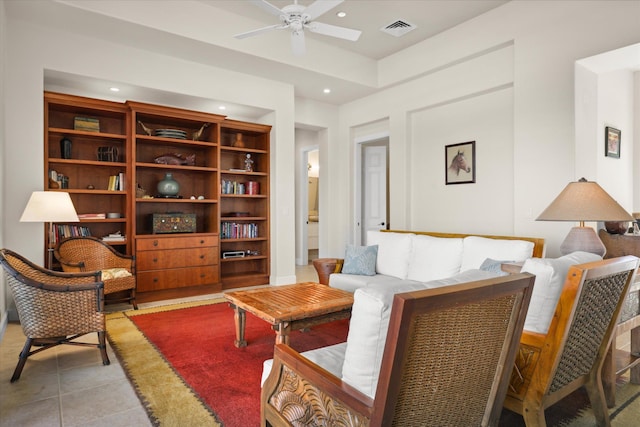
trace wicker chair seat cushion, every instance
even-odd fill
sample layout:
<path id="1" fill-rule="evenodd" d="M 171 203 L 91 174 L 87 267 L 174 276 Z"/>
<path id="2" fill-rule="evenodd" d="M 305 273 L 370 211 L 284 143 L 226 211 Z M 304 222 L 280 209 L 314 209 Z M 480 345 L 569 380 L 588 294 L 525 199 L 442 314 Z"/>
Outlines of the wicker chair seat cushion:
<path id="1" fill-rule="evenodd" d="M 312 350 L 301 353 L 302 356 L 326 370 L 336 377 L 341 378 L 344 359 L 347 343 L 345 342 Z M 269 375 L 273 365 L 273 359 L 268 359 L 263 362 L 263 370 L 261 382 L 261 387 Z"/>
<path id="2" fill-rule="evenodd" d="M 101 272 L 101 276 L 102 280 L 107 280 L 111 279 L 127 277 L 132 276 L 131 272 L 130 272 L 125 268 L 111 268 L 107 269 L 103 269 Z"/>
<path id="3" fill-rule="evenodd" d="M 525 330 L 546 334 L 554 314 L 569 268 L 574 265 L 601 260 L 600 256 L 591 253 L 578 251 L 555 259 L 551 258 L 532 258 L 525 261 L 522 268 L 522 272 L 528 272 L 536 276 L 533 292 L 524 327 Z"/>

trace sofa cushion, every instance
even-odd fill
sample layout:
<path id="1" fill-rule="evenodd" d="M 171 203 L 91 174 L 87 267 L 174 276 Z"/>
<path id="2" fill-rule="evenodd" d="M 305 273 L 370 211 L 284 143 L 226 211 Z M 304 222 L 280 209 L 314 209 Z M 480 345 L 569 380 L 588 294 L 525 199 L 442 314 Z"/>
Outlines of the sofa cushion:
<path id="1" fill-rule="evenodd" d="M 342 367 L 347 343 L 345 342 L 329 346 L 323 347 L 301 353 L 301 355 L 312 362 L 328 371 L 332 374 L 339 378 L 341 378 Z M 270 374 L 273 364 L 273 359 L 268 359 L 263 362 L 263 369 L 261 383 L 261 387 Z"/>
<path id="2" fill-rule="evenodd" d="M 461 271 L 480 268 L 485 259 L 490 258 L 497 260 L 511 260 L 517 262 L 523 261 L 531 257 L 533 253 L 534 243 L 528 241 L 516 240 L 494 239 L 475 236 L 469 236 L 464 238 L 464 243 Z"/>
<path id="3" fill-rule="evenodd" d="M 382 286 L 393 287 L 402 285 L 404 283 L 419 283 L 417 282 L 400 279 L 396 277 L 379 274 L 372 276 L 345 274 L 339 273 L 341 274 L 331 274 L 329 280 L 329 286 L 351 292 L 355 292 L 356 289 L 373 284 L 378 284 Z"/>
<path id="4" fill-rule="evenodd" d="M 354 301 L 347 340 L 347 345 L 342 372 L 342 380 L 371 397 L 375 395 L 388 328 L 394 294 L 424 289 L 430 287 L 438 287 L 488 278 L 497 277 L 493 273 L 477 270 L 464 272 L 452 277 L 425 283 L 405 281 L 398 285 L 392 287 L 383 284 L 375 283 L 363 288 L 357 289 L 354 294 Z"/>
<path id="5" fill-rule="evenodd" d="M 424 289 L 424 284 L 419 282 L 403 283 L 392 287 L 379 284 L 373 284 L 356 290 L 354 294 L 354 301 L 347 339 L 347 345 L 342 372 L 342 380 L 349 384 L 370 397 L 374 397 L 378 380 L 382 357 L 385 345 L 393 296 L 398 293 Z"/>
<path id="6" fill-rule="evenodd" d="M 342 273 L 349 274 L 364 275 L 371 276 L 376 274 L 376 262 L 378 249 L 378 245 L 366 246 L 361 246 L 347 245 L 345 254 L 344 263 L 342 269 Z"/>
<path id="7" fill-rule="evenodd" d="M 367 245 L 378 245 L 378 252 L 376 264 L 376 273 L 404 279 L 407 277 L 408 266 L 411 249 L 411 240 L 414 235 L 411 233 L 399 233 L 375 231 L 368 231 L 367 236 Z"/>
<path id="8" fill-rule="evenodd" d="M 524 327 L 525 330 L 541 333 L 547 332 L 554 314 L 556 306 L 563 288 L 569 268 L 574 265 L 601 260 L 601 256 L 591 253 L 578 251 L 555 259 L 549 258 L 530 258 L 525 261 L 521 271 L 536 275 L 534 287 Z"/>
<path id="9" fill-rule="evenodd" d="M 442 238 L 424 235 L 413 235 L 412 247 L 407 275 L 407 279 L 425 282 L 427 281 L 449 277 L 457 274 L 460 270 L 462 260 L 463 244 L 462 238 Z"/>
<path id="10" fill-rule="evenodd" d="M 505 276 L 509 274 L 508 272 L 502 270 L 502 263 L 514 262 L 510 260 L 495 260 L 490 258 L 486 258 L 483 262 L 479 268 L 480 270 L 487 271 L 495 273 L 500 276 Z"/>

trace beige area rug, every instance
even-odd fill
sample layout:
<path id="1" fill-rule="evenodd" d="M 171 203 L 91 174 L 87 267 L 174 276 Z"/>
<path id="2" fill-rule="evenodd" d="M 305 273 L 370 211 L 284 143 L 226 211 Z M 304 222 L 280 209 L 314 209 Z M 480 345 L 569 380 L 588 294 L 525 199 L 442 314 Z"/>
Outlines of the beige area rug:
<path id="1" fill-rule="evenodd" d="M 108 339 L 135 390 L 146 409 L 152 423 L 157 426 L 218 426 L 222 425 L 179 376 L 156 349 L 128 318 L 133 316 L 224 302 L 224 298 L 195 302 L 171 305 L 125 312 L 108 313 L 106 322 Z"/>

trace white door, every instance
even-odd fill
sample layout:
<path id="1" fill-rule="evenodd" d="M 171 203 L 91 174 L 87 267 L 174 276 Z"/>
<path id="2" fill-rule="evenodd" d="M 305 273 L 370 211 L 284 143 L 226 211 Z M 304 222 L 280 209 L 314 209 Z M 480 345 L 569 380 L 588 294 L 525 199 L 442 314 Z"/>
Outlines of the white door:
<path id="1" fill-rule="evenodd" d="M 369 145 L 363 144 L 362 169 L 362 237 L 362 244 L 366 244 L 366 239 L 367 231 L 385 229 L 388 227 L 387 212 L 387 145 Z"/>

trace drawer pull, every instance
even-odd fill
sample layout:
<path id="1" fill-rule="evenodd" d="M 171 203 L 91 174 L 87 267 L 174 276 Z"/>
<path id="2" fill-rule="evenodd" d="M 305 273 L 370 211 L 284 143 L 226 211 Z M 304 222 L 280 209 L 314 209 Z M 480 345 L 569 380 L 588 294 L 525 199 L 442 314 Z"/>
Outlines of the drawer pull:
<path id="1" fill-rule="evenodd" d="M 157 263 L 158 261 L 157 257 L 156 259 L 155 257 L 153 260 L 154 263 Z"/>
<path id="2" fill-rule="evenodd" d="M 204 259 L 206 257 L 204 255 L 200 255 L 200 259 Z"/>
<path id="3" fill-rule="evenodd" d="M 156 240 L 153 241 L 153 246 L 158 246 L 159 242 Z"/>
<path id="4" fill-rule="evenodd" d="M 153 280 L 154 283 L 158 283 L 158 281 L 159 281 L 157 277 L 154 277 Z"/>
<path id="5" fill-rule="evenodd" d="M 200 243 L 200 244 L 204 244 L 205 242 L 205 240 L 201 240 Z"/>

